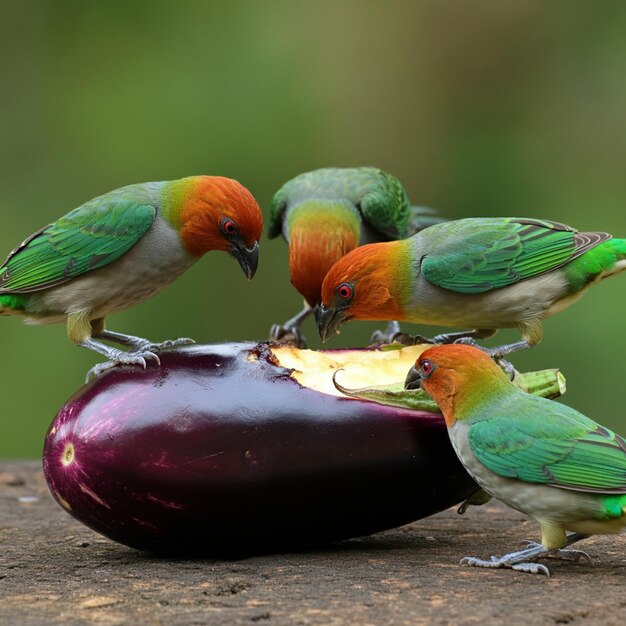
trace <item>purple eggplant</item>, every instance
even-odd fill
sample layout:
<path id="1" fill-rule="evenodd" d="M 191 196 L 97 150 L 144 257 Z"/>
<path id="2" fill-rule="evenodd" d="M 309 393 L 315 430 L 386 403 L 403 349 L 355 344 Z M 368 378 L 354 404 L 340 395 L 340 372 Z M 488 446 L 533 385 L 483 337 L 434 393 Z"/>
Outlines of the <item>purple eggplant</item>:
<path id="1" fill-rule="evenodd" d="M 416 355 L 409 352 L 404 360 L 367 350 L 315 352 L 250 343 L 194 346 L 162 353 L 162 367 L 120 367 L 109 371 L 76 393 L 58 413 L 45 439 L 44 472 L 53 496 L 71 515 L 105 536 L 134 548 L 165 554 L 193 556 L 236 556 L 271 551 L 307 548 L 388 529 L 436 513 L 469 497 L 478 488 L 458 461 L 450 445 L 442 417 L 438 413 L 400 409 L 342 396 L 332 385 L 332 374 L 350 356 L 359 362 L 358 378 L 368 367 L 374 379 L 402 380 Z M 317 379 L 325 379 L 316 389 L 308 386 Z M 385 360 L 394 360 L 391 374 Z"/>

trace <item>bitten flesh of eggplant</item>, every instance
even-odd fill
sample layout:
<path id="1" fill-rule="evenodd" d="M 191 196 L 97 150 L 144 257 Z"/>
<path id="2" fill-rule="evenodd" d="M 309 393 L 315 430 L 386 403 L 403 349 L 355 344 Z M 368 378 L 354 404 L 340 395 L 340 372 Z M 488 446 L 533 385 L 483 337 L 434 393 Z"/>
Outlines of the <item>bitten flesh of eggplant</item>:
<path id="1" fill-rule="evenodd" d="M 454 454 L 440 413 L 393 407 L 344 396 L 333 384 L 333 374 L 339 370 L 344 387 L 366 387 L 400 382 L 425 346 L 414 346 L 392 351 L 362 350 L 313 351 L 251 342 L 194 346 L 163 352 L 161 367 L 121 367 L 110 370 L 75 394 L 57 414 L 45 439 L 44 471 L 52 495 L 72 516 L 109 538 L 141 550 L 194 557 L 235 556 L 281 550 L 304 549 L 384 530 L 436 513 L 469 497 L 477 488 Z"/>

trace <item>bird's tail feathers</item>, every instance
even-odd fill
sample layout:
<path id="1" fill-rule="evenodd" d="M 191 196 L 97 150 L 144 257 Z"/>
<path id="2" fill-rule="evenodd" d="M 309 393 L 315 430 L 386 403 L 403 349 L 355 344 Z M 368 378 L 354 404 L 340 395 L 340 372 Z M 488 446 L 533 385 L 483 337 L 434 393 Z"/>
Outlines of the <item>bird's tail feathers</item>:
<path id="1" fill-rule="evenodd" d="M 609 276 L 626 270 L 626 239 L 612 239 L 602 244 L 612 251 L 615 257 L 615 261 L 612 267 L 607 269 L 607 270 L 603 277 Z"/>
<path id="2" fill-rule="evenodd" d="M 607 243 L 611 244 L 616 253 L 622 260 L 626 259 L 626 239 L 621 239 L 615 238 L 617 239 L 612 239 Z"/>
<path id="3" fill-rule="evenodd" d="M 605 278 L 626 270 L 626 239 L 609 239 L 600 243 L 572 261 L 565 267 L 565 272 L 570 284 L 576 290 L 582 289 Z"/>

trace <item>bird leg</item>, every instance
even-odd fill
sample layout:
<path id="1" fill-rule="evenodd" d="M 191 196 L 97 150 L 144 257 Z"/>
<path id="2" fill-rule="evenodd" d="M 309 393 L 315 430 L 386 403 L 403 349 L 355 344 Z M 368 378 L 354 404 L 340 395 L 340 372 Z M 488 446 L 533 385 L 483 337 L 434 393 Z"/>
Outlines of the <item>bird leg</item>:
<path id="1" fill-rule="evenodd" d="M 173 340 L 168 340 L 158 343 L 153 343 L 146 339 L 104 329 L 92 336 L 100 339 L 120 344 L 129 347 L 133 353 L 140 353 L 146 351 L 158 352 L 169 348 L 194 344 L 195 340 L 188 338 L 180 338 Z"/>
<path id="2" fill-rule="evenodd" d="M 108 361 L 98 364 L 89 370 L 86 377 L 86 382 L 107 370 L 121 364 L 139 365 L 146 369 L 148 360 L 153 360 L 160 366 L 160 360 L 156 353 L 157 349 L 162 344 L 152 344 L 146 340 L 105 330 L 103 317 L 92 318 L 90 309 L 84 309 L 68 314 L 67 323 L 68 338 L 77 345 L 94 351 L 106 357 Z M 108 346 L 95 338 L 115 341 L 131 347 L 131 351 L 127 352 Z"/>
<path id="3" fill-rule="evenodd" d="M 571 561 L 576 561 L 584 560 L 591 564 L 592 560 L 588 553 L 580 550 L 560 549 L 547 552 L 546 557 Z M 518 550 L 527 549 L 543 545 L 533 541 L 526 540 L 518 543 Z M 577 533 L 571 533 L 568 537 L 568 541 L 566 545 L 570 545 L 577 541 L 588 537 L 589 536 Z"/>
<path id="4" fill-rule="evenodd" d="M 397 341 L 396 337 L 403 337 L 407 334 L 401 332 L 399 323 L 396 321 L 389 321 L 384 331 L 382 330 L 377 330 L 372 333 L 370 340 L 371 344 L 374 345 L 389 344 L 395 341 L 399 343 L 405 343 L 401 341 Z"/>
<path id="5" fill-rule="evenodd" d="M 454 343 L 460 339 L 464 338 L 479 339 L 483 339 L 491 337 L 496 333 L 496 329 L 473 329 L 475 330 L 438 334 L 433 339 L 433 343 L 445 344 Z"/>
<path id="6" fill-rule="evenodd" d="M 300 327 L 304 320 L 308 318 L 315 310 L 305 302 L 304 308 L 298 313 L 283 324 L 275 324 L 271 327 L 269 340 L 282 343 L 292 343 L 297 347 L 303 349 L 307 347 L 306 339 L 301 332 Z"/>
<path id="7" fill-rule="evenodd" d="M 540 557 L 551 557 L 577 561 L 583 559 L 591 562 L 589 555 L 583 551 L 562 549 L 550 550 L 542 544 L 534 542 L 523 542 L 523 549 L 497 557 L 493 556 L 488 560 L 484 560 L 473 557 L 465 557 L 459 562 L 463 566 L 468 566 L 488 568 L 507 568 L 523 572 L 544 574 L 549 577 L 551 573 L 546 566 L 533 562 Z M 578 533 L 572 533 L 567 536 L 566 547 L 588 536 Z"/>
<path id="8" fill-rule="evenodd" d="M 519 350 L 531 348 L 533 344 L 531 344 L 527 339 L 522 339 L 522 340 L 508 344 L 506 344 L 489 349 L 490 355 L 493 358 L 497 360 L 501 359 L 505 356 Z"/>
<path id="9" fill-rule="evenodd" d="M 160 365 L 160 359 L 153 351 L 146 349 L 142 351 L 127 352 L 118 349 L 112 348 L 92 338 L 86 338 L 76 345 L 98 352 L 106 357 L 108 361 L 96 365 L 87 372 L 85 382 L 88 382 L 92 376 L 96 377 L 105 371 L 114 367 L 125 364 L 132 365 L 140 365 L 145 369 L 147 366 L 147 360 L 153 359 L 157 365 Z"/>
<path id="10" fill-rule="evenodd" d="M 515 370 L 511 364 L 503 358 L 508 355 L 519 350 L 531 348 L 540 342 L 543 334 L 541 322 L 538 318 L 525 322 L 518 322 L 518 326 L 522 333 L 522 339 L 519 341 L 491 348 L 484 351 L 496 361 L 509 376 L 512 381 L 515 375 Z"/>

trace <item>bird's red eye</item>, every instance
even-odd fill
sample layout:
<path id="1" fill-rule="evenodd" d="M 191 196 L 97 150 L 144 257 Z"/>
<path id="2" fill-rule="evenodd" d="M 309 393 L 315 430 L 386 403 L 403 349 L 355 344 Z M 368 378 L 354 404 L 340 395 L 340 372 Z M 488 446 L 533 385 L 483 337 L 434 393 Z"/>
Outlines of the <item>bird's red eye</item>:
<path id="1" fill-rule="evenodd" d="M 432 372 L 433 370 L 433 366 L 432 362 L 426 360 L 421 363 L 421 369 L 425 376 L 429 376 Z"/>
<path id="2" fill-rule="evenodd" d="M 338 287 L 337 292 L 340 297 L 345 300 L 350 300 L 353 295 L 353 290 L 352 286 L 346 283 L 343 283 Z"/>
<path id="3" fill-rule="evenodd" d="M 223 233 L 227 235 L 233 235 L 238 233 L 238 228 L 236 223 L 232 220 L 224 218 L 221 223 L 221 228 Z"/>

